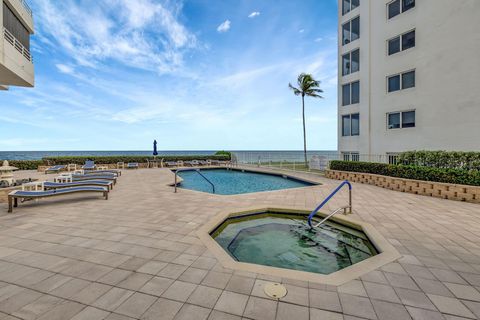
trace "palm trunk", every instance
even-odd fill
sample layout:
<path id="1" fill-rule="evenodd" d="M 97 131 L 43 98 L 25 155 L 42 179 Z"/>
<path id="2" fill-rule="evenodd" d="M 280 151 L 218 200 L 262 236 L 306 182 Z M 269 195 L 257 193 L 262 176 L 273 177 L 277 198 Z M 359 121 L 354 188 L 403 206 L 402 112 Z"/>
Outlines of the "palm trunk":
<path id="1" fill-rule="evenodd" d="M 306 168 L 308 167 L 307 154 L 306 137 L 306 133 L 305 114 L 305 107 L 304 100 L 304 96 L 302 93 L 302 110 L 303 124 L 303 128 L 304 146 L 304 159 Z"/>

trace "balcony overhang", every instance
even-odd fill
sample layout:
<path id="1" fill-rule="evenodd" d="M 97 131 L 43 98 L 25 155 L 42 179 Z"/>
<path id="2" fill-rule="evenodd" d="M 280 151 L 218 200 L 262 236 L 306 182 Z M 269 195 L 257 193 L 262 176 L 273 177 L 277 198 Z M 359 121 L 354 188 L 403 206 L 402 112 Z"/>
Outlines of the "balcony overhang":
<path id="1" fill-rule="evenodd" d="M 34 26 L 33 15 L 32 11 L 26 2 L 26 0 L 3 0 L 9 7 L 14 13 L 16 16 L 22 23 L 27 29 L 30 33 L 30 34 L 34 34 Z"/>
<path id="2" fill-rule="evenodd" d="M 8 86 L 4 85 L 0 85 L 0 91 L 6 91 L 10 88 Z"/>

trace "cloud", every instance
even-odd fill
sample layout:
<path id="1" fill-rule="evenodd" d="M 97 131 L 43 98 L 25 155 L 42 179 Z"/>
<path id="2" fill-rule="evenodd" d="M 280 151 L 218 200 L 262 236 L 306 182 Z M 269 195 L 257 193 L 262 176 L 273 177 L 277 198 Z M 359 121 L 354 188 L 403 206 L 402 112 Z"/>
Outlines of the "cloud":
<path id="1" fill-rule="evenodd" d="M 217 31 L 221 33 L 227 32 L 230 28 L 231 24 L 231 21 L 227 19 L 228 20 L 226 20 L 217 27 Z"/>
<path id="2" fill-rule="evenodd" d="M 300 28 L 299 33 L 304 33 L 305 29 L 301 29 Z"/>
<path id="3" fill-rule="evenodd" d="M 62 73 L 69 74 L 74 74 L 74 68 L 71 66 L 63 64 L 56 64 L 57 69 Z"/>
<path id="4" fill-rule="evenodd" d="M 149 70 L 155 70 L 160 73 L 174 72 L 183 66 L 183 56 L 186 51 L 197 46 L 197 39 L 177 18 L 177 8 L 170 8 L 163 4 L 154 2 L 150 0 L 110 0 L 102 1 L 101 6 L 94 0 L 78 2 L 71 0 L 58 1 L 48 0 L 38 0 L 36 12 L 42 22 L 38 28 L 38 38 L 45 46 L 49 46 L 54 50 L 61 49 L 73 59 L 79 65 L 97 69 L 109 60 L 119 62 L 127 66 Z"/>
<path id="5" fill-rule="evenodd" d="M 260 15 L 260 12 L 256 11 L 252 12 L 249 16 L 248 14 L 248 18 L 255 18 L 255 17 Z"/>
<path id="6" fill-rule="evenodd" d="M 319 38 L 314 39 L 314 42 L 320 42 L 324 39 L 321 37 L 317 37 Z"/>

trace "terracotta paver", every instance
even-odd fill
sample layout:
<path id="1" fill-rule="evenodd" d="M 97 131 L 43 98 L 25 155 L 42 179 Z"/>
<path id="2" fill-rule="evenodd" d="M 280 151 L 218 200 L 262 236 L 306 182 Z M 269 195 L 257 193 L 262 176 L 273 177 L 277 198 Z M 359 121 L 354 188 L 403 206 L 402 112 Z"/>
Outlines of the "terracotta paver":
<path id="1" fill-rule="evenodd" d="M 235 211 L 253 207 L 314 208 L 340 182 L 312 174 L 295 173 L 322 183 L 318 186 L 269 192 L 229 196 L 221 196 L 180 189 L 176 195 L 168 184 L 173 182 L 173 175 L 168 169 L 140 169 L 123 173 L 107 201 L 95 196 L 82 195 L 21 203 L 12 214 L 7 214 L 6 204 L 0 204 L 0 318 L 39 319 L 106 319 L 110 320 L 141 319 L 301 319 L 443 319 L 480 319 L 480 205 L 426 197 L 391 191 L 368 185 L 353 184 L 354 218 L 370 223 L 403 255 L 400 259 L 338 287 L 228 269 L 224 268 L 215 257 L 197 238 L 196 231 L 214 216 L 228 209 Z M 267 299 L 262 286 L 271 281 L 283 282 L 288 290 L 287 296 L 278 301 Z M 342 192 L 328 203 L 325 212 L 346 204 L 347 194 Z M 30 172 L 20 172 L 18 176 L 46 176 Z"/>

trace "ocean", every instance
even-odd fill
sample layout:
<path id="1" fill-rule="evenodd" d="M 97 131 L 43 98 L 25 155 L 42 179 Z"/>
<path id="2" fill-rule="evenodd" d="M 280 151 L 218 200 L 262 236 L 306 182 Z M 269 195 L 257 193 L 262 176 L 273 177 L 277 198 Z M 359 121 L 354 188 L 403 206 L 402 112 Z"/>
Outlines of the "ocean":
<path id="1" fill-rule="evenodd" d="M 45 157 L 68 156 L 118 156 L 137 155 L 152 156 L 152 151 L 0 151 L 0 160 L 39 160 Z M 253 163 L 259 161 L 303 161 L 303 151 L 231 151 L 239 163 Z M 166 151 L 158 150 L 159 158 L 163 155 L 213 155 L 216 151 L 209 150 L 181 151 Z M 306 156 L 310 159 L 313 155 L 325 156 L 330 159 L 335 159 L 339 156 L 337 151 L 320 151 L 308 151 Z"/>

